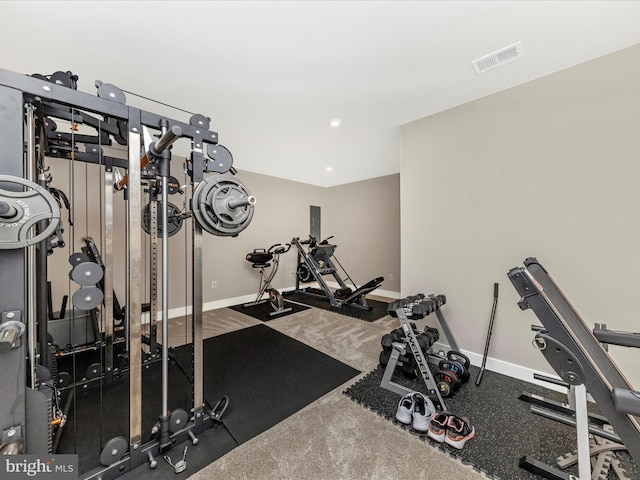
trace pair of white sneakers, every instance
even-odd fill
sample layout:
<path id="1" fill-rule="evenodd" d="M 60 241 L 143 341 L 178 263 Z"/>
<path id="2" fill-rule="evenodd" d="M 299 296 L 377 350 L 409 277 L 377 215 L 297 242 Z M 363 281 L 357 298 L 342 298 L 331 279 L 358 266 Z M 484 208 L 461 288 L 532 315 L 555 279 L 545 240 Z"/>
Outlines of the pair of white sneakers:
<path id="1" fill-rule="evenodd" d="M 431 418 L 436 411 L 434 404 L 427 396 L 419 392 L 412 392 L 402 397 L 399 403 L 395 418 L 401 423 L 407 425 L 411 425 L 413 429 L 419 432 L 428 432 Z"/>

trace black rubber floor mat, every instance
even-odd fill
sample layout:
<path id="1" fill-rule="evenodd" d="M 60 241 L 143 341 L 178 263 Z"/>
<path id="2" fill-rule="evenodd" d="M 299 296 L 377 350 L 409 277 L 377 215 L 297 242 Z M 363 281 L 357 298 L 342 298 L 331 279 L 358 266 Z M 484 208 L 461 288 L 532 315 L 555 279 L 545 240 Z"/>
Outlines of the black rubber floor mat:
<path id="1" fill-rule="evenodd" d="M 268 301 L 255 305 L 248 306 L 238 305 L 228 307 L 234 310 L 245 314 L 257 319 L 265 322 L 303 311 L 309 309 L 309 306 L 297 303 L 285 301 L 284 305 L 285 309 L 291 309 L 291 310 L 281 313 L 276 312 Z"/>
<path id="2" fill-rule="evenodd" d="M 151 478 L 184 478 L 220 457 L 236 446 L 263 432 L 360 373 L 356 369 L 264 325 L 255 326 L 204 340 L 204 400 L 212 406 L 224 395 L 229 396 L 229 404 L 222 418 L 223 428 L 211 428 L 202 433 L 202 444 L 192 445 L 188 441 L 188 470 L 178 477 L 162 458 L 157 458 L 158 467 L 151 471 L 146 464 L 126 475 L 131 478 L 138 478 L 141 473 Z M 63 454 L 78 453 L 80 475 L 101 467 L 99 459 L 102 448 L 111 439 L 122 435 L 128 442 L 129 422 L 129 380 L 126 374 L 113 383 L 86 389 L 77 388 L 57 453 Z M 191 407 L 192 347 L 188 345 L 173 349 L 173 362 L 169 369 L 168 407 L 171 411 L 181 407 L 188 412 Z M 144 370 L 142 390 L 142 443 L 152 440 L 151 430 L 161 412 L 161 371 L 159 362 L 154 369 Z M 175 446 L 168 453 L 172 459 L 182 456 L 183 446 Z"/>
<path id="3" fill-rule="evenodd" d="M 471 366 L 471 379 L 451 397 L 444 399 L 447 409 L 456 415 L 468 417 L 475 429 L 475 437 L 467 442 L 461 450 L 434 441 L 425 434 L 420 434 L 401 424 L 394 419 L 401 396 L 380 387 L 384 369 L 378 367 L 344 392 L 350 398 L 400 426 L 411 431 L 419 437 L 494 479 L 509 480 L 534 480 L 542 478 L 518 467 L 519 459 L 525 455 L 532 455 L 539 460 L 555 466 L 556 457 L 576 450 L 575 429 L 529 412 L 531 404 L 518 398 L 524 391 L 560 402 L 566 402 L 566 396 L 539 386 L 486 370 L 479 388 L 474 383 L 479 369 Z M 640 471 L 627 452 L 616 452 L 618 457 L 629 478 L 640 478 Z M 417 391 L 426 392 L 426 387 L 422 378 L 411 380 L 395 374 L 392 381 Z M 577 476 L 577 468 L 569 472 Z M 611 469 L 609 478 L 615 478 Z"/>
<path id="4" fill-rule="evenodd" d="M 205 340 L 205 350 L 204 393 L 214 399 L 226 394 L 229 398 L 229 407 L 224 416 L 224 423 L 238 443 L 242 443 L 266 430 L 360 373 L 359 371 L 331 357 L 262 324 Z"/>
<path id="5" fill-rule="evenodd" d="M 328 298 L 321 298 L 317 296 L 308 294 L 301 292 L 284 292 L 285 297 L 295 302 L 302 303 L 317 308 L 326 310 L 365 321 L 372 322 L 388 315 L 387 311 L 388 303 L 366 298 L 367 304 L 373 309 L 369 310 L 364 310 L 360 308 L 349 305 L 345 305 L 339 308 L 331 306 Z M 314 292 L 322 293 L 322 291 L 313 289 Z"/>

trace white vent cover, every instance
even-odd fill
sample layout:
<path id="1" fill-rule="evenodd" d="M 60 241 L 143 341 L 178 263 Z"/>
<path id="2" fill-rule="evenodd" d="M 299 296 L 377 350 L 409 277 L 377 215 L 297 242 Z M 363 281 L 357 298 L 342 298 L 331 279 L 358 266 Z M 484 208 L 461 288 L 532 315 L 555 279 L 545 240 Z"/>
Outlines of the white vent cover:
<path id="1" fill-rule="evenodd" d="M 498 67 L 522 57 L 523 53 L 521 42 L 514 43 L 516 44 L 508 46 L 489 54 L 472 61 L 472 64 L 477 74 L 483 73 L 487 71 Z"/>

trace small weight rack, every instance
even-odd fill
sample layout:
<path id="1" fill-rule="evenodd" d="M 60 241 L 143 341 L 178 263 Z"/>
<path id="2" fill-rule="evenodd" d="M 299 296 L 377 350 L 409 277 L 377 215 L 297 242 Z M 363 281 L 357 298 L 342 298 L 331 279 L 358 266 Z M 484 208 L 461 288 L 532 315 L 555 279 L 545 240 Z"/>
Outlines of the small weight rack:
<path id="1" fill-rule="evenodd" d="M 385 389 L 404 396 L 413 392 L 411 389 L 392 381 L 396 365 L 401 356 L 408 354 L 407 349 L 408 345 L 425 384 L 429 395 L 436 404 L 436 408 L 445 411 L 446 407 L 435 380 L 428 367 L 429 362 L 437 366 L 443 360 L 441 356 L 428 353 L 428 360 L 425 356 L 420 346 L 407 312 L 412 311 L 414 306 L 419 303 L 423 304 L 419 313 L 412 318 L 422 318 L 430 313 L 435 312 L 442 328 L 453 350 L 459 351 L 458 346 L 440 308 L 446 301 L 444 295 L 418 295 L 410 297 L 413 301 L 405 301 L 401 300 L 390 304 L 389 308 L 396 308 L 390 314 L 398 318 L 406 343 L 393 342 L 392 351 L 384 371 L 380 386 Z"/>

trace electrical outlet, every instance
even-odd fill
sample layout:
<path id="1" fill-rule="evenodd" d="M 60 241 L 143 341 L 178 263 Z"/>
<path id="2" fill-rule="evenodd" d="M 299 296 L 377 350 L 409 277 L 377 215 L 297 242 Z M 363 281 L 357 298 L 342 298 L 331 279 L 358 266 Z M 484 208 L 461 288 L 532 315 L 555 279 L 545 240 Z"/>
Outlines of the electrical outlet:
<path id="1" fill-rule="evenodd" d="M 211 288 L 213 289 L 217 288 L 217 281 L 213 280 L 211 283 Z"/>
<path id="2" fill-rule="evenodd" d="M 389 281 L 392 281 L 393 279 L 393 274 L 391 273 L 389 273 L 388 277 Z"/>

